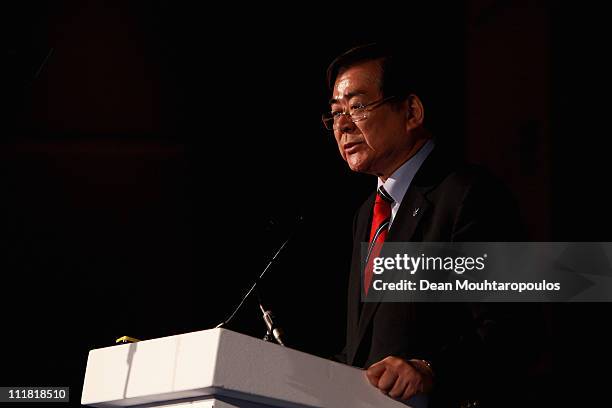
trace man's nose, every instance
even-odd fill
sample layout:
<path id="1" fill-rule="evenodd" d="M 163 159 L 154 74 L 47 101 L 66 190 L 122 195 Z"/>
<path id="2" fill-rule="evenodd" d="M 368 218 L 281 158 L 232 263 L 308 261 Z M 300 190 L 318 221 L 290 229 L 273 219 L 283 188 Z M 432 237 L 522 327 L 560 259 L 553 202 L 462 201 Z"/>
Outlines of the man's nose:
<path id="1" fill-rule="evenodd" d="M 348 114 L 344 114 L 338 119 L 337 124 L 337 128 L 343 133 L 348 133 L 352 132 L 355 128 L 356 127 L 355 123 L 351 120 L 351 118 Z"/>

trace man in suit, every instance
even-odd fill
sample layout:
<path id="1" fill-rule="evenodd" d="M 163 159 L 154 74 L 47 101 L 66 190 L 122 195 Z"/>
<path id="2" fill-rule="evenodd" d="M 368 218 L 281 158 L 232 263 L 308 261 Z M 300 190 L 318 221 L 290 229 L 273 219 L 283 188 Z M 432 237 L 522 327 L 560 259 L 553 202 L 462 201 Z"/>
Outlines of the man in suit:
<path id="1" fill-rule="evenodd" d="M 328 83 L 332 92 L 329 112 L 323 115 L 323 123 L 334 135 L 340 154 L 351 170 L 377 176 L 377 189 L 359 209 L 354 219 L 353 234 L 354 245 L 349 283 L 346 345 L 338 360 L 365 369 L 370 383 L 391 397 L 406 400 L 420 393 L 429 394 L 431 406 L 466 406 L 495 392 L 497 382 L 490 377 L 490 373 L 504 371 L 497 379 L 512 377 L 513 368 L 499 370 L 500 364 L 515 355 L 502 346 L 513 326 L 500 324 L 500 315 L 481 305 L 438 303 L 403 303 L 361 302 L 361 294 L 372 284 L 361 275 L 361 242 L 399 241 L 513 241 L 522 238 L 518 213 L 505 189 L 483 170 L 473 166 L 464 166 L 437 146 L 425 124 L 426 109 L 418 95 L 411 71 L 418 58 L 410 62 L 383 45 L 372 44 L 352 49 L 336 58 L 328 68 Z"/>

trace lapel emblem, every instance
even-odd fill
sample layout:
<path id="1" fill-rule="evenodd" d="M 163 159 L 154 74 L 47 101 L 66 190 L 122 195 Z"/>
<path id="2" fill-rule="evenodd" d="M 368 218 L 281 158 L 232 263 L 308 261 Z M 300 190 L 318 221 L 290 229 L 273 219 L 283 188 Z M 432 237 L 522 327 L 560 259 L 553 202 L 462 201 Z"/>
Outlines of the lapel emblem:
<path id="1" fill-rule="evenodd" d="M 420 207 L 415 209 L 414 210 L 412 214 L 414 218 L 415 217 L 416 217 L 420 209 Z"/>

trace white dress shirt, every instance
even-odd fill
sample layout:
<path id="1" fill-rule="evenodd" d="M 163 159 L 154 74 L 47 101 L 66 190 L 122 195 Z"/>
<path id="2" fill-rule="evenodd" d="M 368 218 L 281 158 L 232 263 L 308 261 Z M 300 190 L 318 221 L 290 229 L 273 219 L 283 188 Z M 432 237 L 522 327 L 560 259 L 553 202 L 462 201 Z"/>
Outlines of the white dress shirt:
<path id="1" fill-rule="evenodd" d="M 401 166 L 383 183 L 379 177 L 377 189 L 382 185 L 386 191 L 392 197 L 394 201 L 391 208 L 391 212 L 390 227 L 401 204 L 402 200 L 410 185 L 415 175 L 423 163 L 435 146 L 433 140 L 430 139 L 420 148 L 418 152 L 414 155 Z"/>

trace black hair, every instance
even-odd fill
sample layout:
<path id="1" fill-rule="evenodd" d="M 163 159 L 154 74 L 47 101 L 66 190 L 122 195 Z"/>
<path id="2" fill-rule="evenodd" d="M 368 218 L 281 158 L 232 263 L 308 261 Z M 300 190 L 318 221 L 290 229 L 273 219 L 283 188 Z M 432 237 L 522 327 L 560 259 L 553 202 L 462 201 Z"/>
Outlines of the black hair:
<path id="1" fill-rule="evenodd" d="M 389 44 L 377 43 L 371 43 L 352 48 L 335 58 L 329 66 L 327 70 L 327 83 L 330 90 L 333 89 L 336 78 L 343 70 L 360 63 L 370 61 L 380 61 L 381 74 L 380 79 L 381 92 L 383 97 L 394 96 L 398 97 L 398 100 L 404 100 L 408 95 L 419 92 L 417 85 L 418 76 L 417 71 L 419 68 L 417 62 L 409 63 L 405 53 L 400 51 L 397 47 Z"/>

